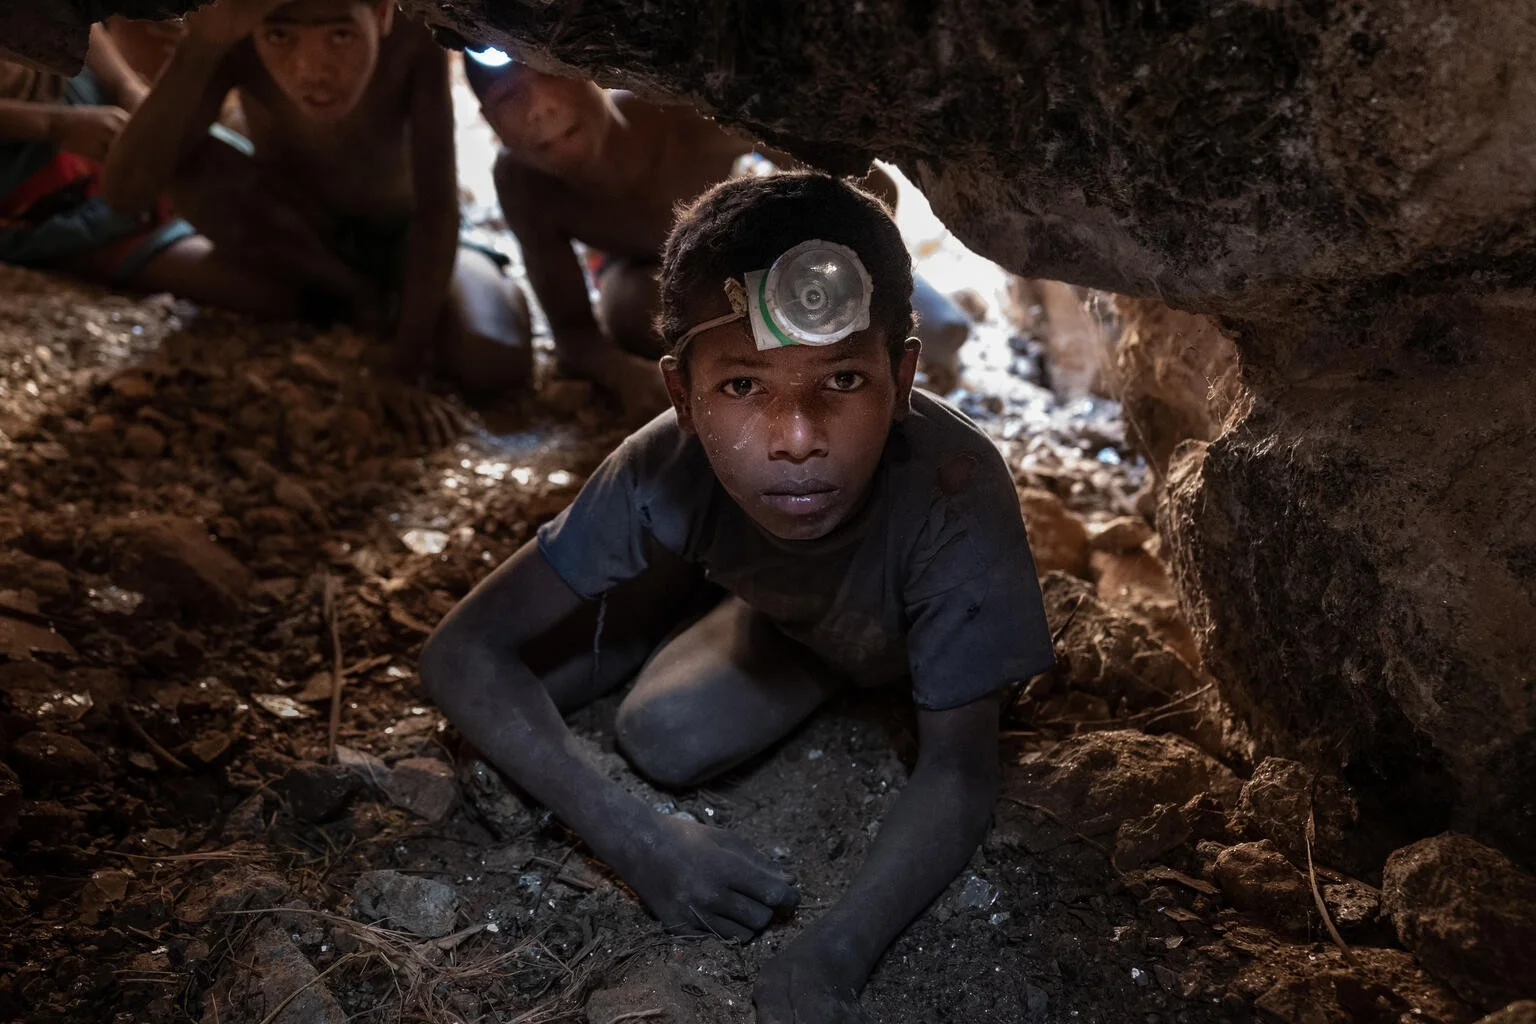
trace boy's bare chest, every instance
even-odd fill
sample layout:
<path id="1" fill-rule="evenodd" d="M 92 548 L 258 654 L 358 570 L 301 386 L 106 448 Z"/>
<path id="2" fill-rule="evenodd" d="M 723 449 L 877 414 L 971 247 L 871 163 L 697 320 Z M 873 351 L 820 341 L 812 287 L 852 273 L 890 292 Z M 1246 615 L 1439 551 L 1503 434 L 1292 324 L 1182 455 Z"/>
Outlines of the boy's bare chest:
<path id="1" fill-rule="evenodd" d="M 356 109 L 338 123 L 319 123 L 301 116 L 269 82 L 240 90 L 256 158 L 276 173 L 294 181 L 329 208 L 345 216 L 409 211 L 413 204 L 406 97 L 389 83 L 377 82 L 371 86 Z"/>

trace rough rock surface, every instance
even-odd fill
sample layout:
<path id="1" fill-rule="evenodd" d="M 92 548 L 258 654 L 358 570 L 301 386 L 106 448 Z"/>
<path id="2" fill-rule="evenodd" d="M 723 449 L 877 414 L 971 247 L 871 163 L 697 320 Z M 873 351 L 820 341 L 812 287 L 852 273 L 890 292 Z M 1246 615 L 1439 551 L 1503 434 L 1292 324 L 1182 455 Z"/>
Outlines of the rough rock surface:
<path id="1" fill-rule="evenodd" d="M 430 879 L 403 874 L 392 870 L 373 870 L 360 875 L 352 891 L 357 909 L 367 920 L 380 923 L 390 928 L 426 937 L 441 937 L 454 929 L 458 906 L 458 898 L 453 886 Z"/>
<path id="2" fill-rule="evenodd" d="M 1283 932 L 1301 934 L 1306 932 L 1313 910 L 1313 904 L 1306 879 L 1270 841 L 1240 844 L 1224 850 L 1215 861 L 1214 874 L 1224 893 L 1236 908 L 1259 917 Z"/>
<path id="3" fill-rule="evenodd" d="M 1223 695 L 1251 721 L 1263 742 L 1311 763 L 1337 768 L 1360 790 L 1391 802 L 1425 832 L 1453 826 L 1490 838 L 1528 860 L 1536 855 L 1536 632 L 1536 479 L 1509 469 L 1529 461 L 1536 362 L 1512 313 L 1471 324 L 1452 321 L 1381 336 L 1399 352 L 1359 357 L 1358 365 L 1260 399 L 1240 424 L 1209 445 L 1189 443 L 1175 457 L 1162 524 L 1181 593 L 1210 671 L 1222 684 Z"/>
<path id="4" fill-rule="evenodd" d="M 1128 852 L 1140 848 L 1146 836 L 1168 826 L 1146 821 L 1149 815 L 1166 813 L 1165 805 L 1181 806 L 1204 792 L 1227 801 L 1236 797 L 1238 784 L 1230 771 L 1183 738 L 1117 730 L 1093 733 L 1068 740 L 1036 759 L 1009 770 L 1004 787 L 1006 803 L 1045 810 L 1050 820 L 1031 823 L 1000 813 L 997 828 L 999 842 L 1017 844 L 1033 850 L 1048 849 L 1073 832 L 1090 837 L 1111 834 L 1130 822 L 1124 838 Z"/>
<path id="5" fill-rule="evenodd" d="M 1341 781 L 1333 777 L 1316 775 L 1301 764 L 1281 758 L 1265 758 L 1245 783 L 1230 819 L 1235 833 L 1269 840 L 1298 868 L 1306 864 L 1306 824 L 1310 810 L 1314 823 L 1313 857 L 1318 862 L 1356 870 L 1352 830 L 1359 817 L 1358 805 Z"/>
<path id="6" fill-rule="evenodd" d="M 1056 570 L 1078 576 L 1086 576 L 1089 559 L 1089 538 L 1085 524 L 1054 494 L 1040 488 L 1024 488 L 1019 491 L 1020 508 L 1024 517 L 1037 573 L 1043 576 Z"/>
<path id="7" fill-rule="evenodd" d="M 98 535 L 112 546 L 115 575 L 125 584 L 193 619 L 227 619 L 239 615 L 250 587 L 250 574 L 244 566 L 209 538 L 209 530 L 195 520 L 175 516 L 157 515 L 106 522 L 98 526 Z"/>
<path id="8" fill-rule="evenodd" d="M 458 799 L 458 788 L 451 765 L 434 758 L 408 758 L 394 764 L 383 784 L 384 791 L 393 804 L 430 822 L 440 822 L 446 819 Z"/>
<path id="9" fill-rule="evenodd" d="M 99 756 L 82 742 L 70 736 L 42 731 L 35 731 L 20 737 L 11 748 L 10 758 L 17 771 L 30 786 L 39 788 L 62 784 L 80 783 L 96 780 L 104 774 L 104 766 Z"/>
<path id="10" fill-rule="evenodd" d="M 1490 1010 L 1512 1000 L 1536 998 L 1536 878 L 1517 869 L 1506 857 L 1466 836 L 1449 834 L 1421 841 L 1391 855 L 1384 873 L 1383 908 L 1392 921 L 1403 944 L 1415 954 L 1426 970 L 1443 980 L 1466 999 Z"/>
<path id="11" fill-rule="evenodd" d="M 1476 1024 L 1536 1024 L 1536 1001 L 1524 1000 L 1514 1003 L 1479 1020 Z"/>

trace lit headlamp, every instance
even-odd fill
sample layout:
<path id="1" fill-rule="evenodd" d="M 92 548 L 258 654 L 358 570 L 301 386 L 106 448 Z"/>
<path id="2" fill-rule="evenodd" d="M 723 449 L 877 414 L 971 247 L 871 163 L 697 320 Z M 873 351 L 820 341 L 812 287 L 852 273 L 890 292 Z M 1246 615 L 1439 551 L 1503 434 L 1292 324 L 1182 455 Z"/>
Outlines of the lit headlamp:
<path id="1" fill-rule="evenodd" d="M 479 50 L 465 50 L 466 55 L 478 64 L 487 68 L 500 68 L 512 63 L 512 58 L 503 50 L 488 46 Z"/>
<path id="2" fill-rule="evenodd" d="M 725 290 L 734 312 L 693 326 L 679 340 L 679 351 L 698 334 L 741 318 L 748 319 L 757 350 L 764 351 L 796 344 L 823 346 L 832 344 L 870 326 L 871 278 L 854 250 L 836 243 L 815 239 L 798 244 L 778 257 L 769 269 L 747 272 L 741 281 L 727 280 Z"/>

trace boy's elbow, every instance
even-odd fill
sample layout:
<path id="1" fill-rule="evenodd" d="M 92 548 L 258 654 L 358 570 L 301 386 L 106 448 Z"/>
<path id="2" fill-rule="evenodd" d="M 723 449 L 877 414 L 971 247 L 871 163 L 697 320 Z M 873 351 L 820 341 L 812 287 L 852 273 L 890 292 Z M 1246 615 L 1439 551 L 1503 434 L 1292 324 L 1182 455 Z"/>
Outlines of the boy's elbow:
<path id="1" fill-rule="evenodd" d="M 426 641 L 419 659 L 419 677 L 424 691 L 433 702 L 441 706 L 445 695 L 451 689 L 451 680 L 459 673 L 457 663 L 464 647 L 450 624 L 440 626 Z"/>

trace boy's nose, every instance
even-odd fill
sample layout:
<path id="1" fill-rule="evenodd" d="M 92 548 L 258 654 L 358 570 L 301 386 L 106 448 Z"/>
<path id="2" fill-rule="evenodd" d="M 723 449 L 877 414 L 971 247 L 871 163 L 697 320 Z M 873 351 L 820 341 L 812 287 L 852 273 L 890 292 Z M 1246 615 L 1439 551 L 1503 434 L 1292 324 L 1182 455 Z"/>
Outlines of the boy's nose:
<path id="1" fill-rule="evenodd" d="M 798 463 L 817 457 L 825 457 L 828 453 L 827 441 L 820 418 L 800 403 L 786 401 L 770 413 L 773 430 L 769 454 L 771 460 Z"/>

